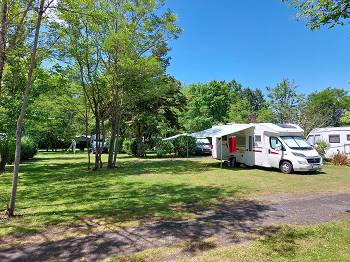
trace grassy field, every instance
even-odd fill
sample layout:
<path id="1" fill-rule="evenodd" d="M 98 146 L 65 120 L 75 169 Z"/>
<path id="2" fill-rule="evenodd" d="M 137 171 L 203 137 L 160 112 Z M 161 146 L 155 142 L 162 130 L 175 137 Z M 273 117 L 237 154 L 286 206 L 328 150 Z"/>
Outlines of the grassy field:
<path id="1" fill-rule="evenodd" d="M 216 246 L 216 239 L 209 239 L 197 244 L 197 248 L 203 251 L 197 256 L 182 257 L 177 260 L 180 262 L 188 262 L 192 261 L 197 262 L 209 262 L 220 261 L 224 262 L 235 261 L 249 261 L 253 262 L 278 261 L 332 261 L 336 262 L 345 261 L 350 261 L 350 219 L 340 222 L 326 223 L 326 224 L 293 228 L 286 227 L 276 234 L 265 236 L 257 236 L 255 240 L 243 243 L 220 247 Z M 124 258 L 120 258 L 116 257 L 108 259 L 109 262 L 119 262 L 134 261 L 138 262 L 149 261 L 161 261 L 177 254 L 182 250 L 188 248 L 189 243 L 182 243 L 179 245 L 175 245 L 165 248 L 150 249 Z"/>
<path id="2" fill-rule="evenodd" d="M 193 160 L 147 159 L 140 160 L 124 155 L 120 157 L 118 170 L 86 171 L 86 157 L 82 154 L 75 155 L 60 153 L 41 153 L 32 161 L 22 164 L 18 191 L 17 214 L 24 215 L 12 220 L 0 220 L 0 237 L 24 234 L 40 233 L 51 227 L 73 227 L 80 224 L 86 220 L 100 220 L 98 231 L 111 230 L 118 226 L 136 226 L 144 219 L 189 218 L 193 217 L 195 208 L 209 208 L 224 199 L 235 199 L 274 193 L 335 192 L 348 192 L 350 187 L 350 167 L 325 166 L 321 173 L 312 173 L 285 175 L 275 170 L 253 169 L 220 169 L 218 162 L 206 158 Z M 4 211 L 9 196 L 11 181 L 11 173 L 0 174 L 0 209 Z M 323 230 L 328 234 L 327 228 L 344 228 L 349 229 L 349 221 L 342 224 L 330 225 L 324 229 L 315 228 L 307 229 L 312 231 Z M 260 242 L 248 244 L 252 255 L 270 242 Z M 235 247 L 222 250 L 222 258 L 236 252 Z M 207 254 L 209 261 L 211 256 L 217 257 L 216 252 Z M 274 241 L 279 235 L 265 241 Z M 316 233 L 311 236 L 318 240 Z"/>

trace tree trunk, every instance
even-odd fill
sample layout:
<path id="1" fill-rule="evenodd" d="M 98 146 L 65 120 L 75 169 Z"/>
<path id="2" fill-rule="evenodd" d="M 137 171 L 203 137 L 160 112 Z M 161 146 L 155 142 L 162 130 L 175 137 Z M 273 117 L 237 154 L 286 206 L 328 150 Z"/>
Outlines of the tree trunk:
<path id="1" fill-rule="evenodd" d="M 85 116 L 85 134 L 86 144 L 88 155 L 88 170 L 90 170 L 91 166 L 90 143 L 90 141 L 88 139 L 88 130 L 89 126 L 88 119 L 88 109 L 86 93 L 84 91 L 84 98 Z M 91 137 L 90 138 L 91 140 Z"/>
<path id="2" fill-rule="evenodd" d="M 114 154 L 113 165 L 115 167 L 117 167 L 116 160 L 117 160 L 117 156 L 119 152 L 119 141 L 121 125 L 121 119 L 122 121 L 120 110 L 117 115 L 117 122 L 116 120 L 117 126 L 117 132 L 115 142 Z"/>
<path id="3" fill-rule="evenodd" d="M 33 72 L 36 66 L 36 57 L 41 24 L 44 11 L 44 6 L 45 0 L 40 0 L 40 6 L 36 23 L 33 46 L 32 50 L 31 59 L 27 79 L 23 96 L 22 106 L 21 109 L 20 114 L 17 121 L 16 134 L 16 145 L 14 166 L 13 173 L 12 187 L 10 201 L 8 209 L 8 216 L 13 216 L 15 208 L 16 198 L 18 179 L 19 168 L 20 164 L 21 146 L 22 129 L 23 127 L 24 119 L 28 105 L 29 92 L 32 84 L 32 80 Z"/>
<path id="4" fill-rule="evenodd" d="M 116 144 L 117 126 L 117 120 L 115 116 L 116 115 L 115 112 L 113 112 L 111 118 L 111 137 L 109 150 L 108 157 L 108 163 L 107 168 L 111 169 L 114 168 L 115 168 L 114 161 L 113 162 L 114 157 Z"/>
<path id="5" fill-rule="evenodd" d="M 1 6 L 1 22 L 0 41 L 0 96 L 2 92 L 2 83 L 3 73 L 5 64 L 6 54 L 5 56 L 6 43 L 7 23 L 7 19 L 8 5 L 7 0 L 3 0 Z"/>
<path id="6" fill-rule="evenodd" d="M 100 122 L 99 108 L 95 106 L 97 114 L 95 116 L 95 131 L 96 141 L 95 158 L 95 163 L 94 170 L 99 170 L 100 166 L 100 135 L 101 131 Z"/>

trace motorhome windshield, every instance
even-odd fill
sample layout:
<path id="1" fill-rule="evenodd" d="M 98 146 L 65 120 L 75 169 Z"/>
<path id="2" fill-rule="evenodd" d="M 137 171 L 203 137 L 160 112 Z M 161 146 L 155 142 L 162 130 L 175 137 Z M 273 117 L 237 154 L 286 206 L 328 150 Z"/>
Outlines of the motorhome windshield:
<path id="1" fill-rule="evenodd" d="M 301 150 L 311 150 L 312 148 L 303 137 L 299 136 L 283 136 L 281 137 L 287 146 L 292 149 Z"/>

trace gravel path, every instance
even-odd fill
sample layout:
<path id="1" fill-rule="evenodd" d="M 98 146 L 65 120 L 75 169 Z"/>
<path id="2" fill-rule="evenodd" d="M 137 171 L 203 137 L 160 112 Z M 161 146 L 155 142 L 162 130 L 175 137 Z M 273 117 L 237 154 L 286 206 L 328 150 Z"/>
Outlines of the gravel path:
<path id="1" fill-rule="evenodd" d="M 4 250 L 0 250 L 0 261 L 48 261 L 52 260 L 69 261 L 78 261 L 82 260 L 91 261 L 101 260 L 113 256 L 123 256 L 150 248 L 167 246 L 185 241 L 191 243 L 197 242 L 209 237 L 215 237 L 220 240 L 219 244 L 239 242 L 250 240 L 249 234 L 268 234 L 278 230 L 278 224 L 304 225 L 343 219 L 350 216 L 350 194 L 313 194 L 303 195 L 281 194 L 261 197 L 249 200 L 240 200 L 222 203 L 214 210 L 198 213 L 194 219 L 181 221 L 163 221 L 146 223 L 138 227 L 111 232 L 91 234 L 83 237 L 65 239 L 58 241 L 27 245 Z M 245 237 L 237 237 L 237 233 Z"/>

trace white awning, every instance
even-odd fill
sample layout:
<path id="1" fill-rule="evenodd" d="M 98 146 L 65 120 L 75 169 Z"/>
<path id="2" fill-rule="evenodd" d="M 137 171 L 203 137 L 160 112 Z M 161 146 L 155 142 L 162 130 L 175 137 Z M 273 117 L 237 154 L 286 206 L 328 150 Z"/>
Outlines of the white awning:
<path id="1" fill-rule="evenodd" d="M 197 138 L 202 137 L 220 137 L 232 134 L 245 130 L 254 126 L 253 124 L 230 124 L 232 125 L 227 125 L 215 126 L 209 129 L 208 129 L 194 133 L 193 133 L 190 135 Z"/>
<path id="2" fill-rule="evenodd" d="M 180 137 L 188 137 L 192 136 L 192 135 L 185 133 L 184 134 L 180 134 L 167 138 L 161 140 L 166 141 L 174 140 Z"/>

